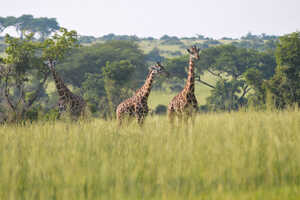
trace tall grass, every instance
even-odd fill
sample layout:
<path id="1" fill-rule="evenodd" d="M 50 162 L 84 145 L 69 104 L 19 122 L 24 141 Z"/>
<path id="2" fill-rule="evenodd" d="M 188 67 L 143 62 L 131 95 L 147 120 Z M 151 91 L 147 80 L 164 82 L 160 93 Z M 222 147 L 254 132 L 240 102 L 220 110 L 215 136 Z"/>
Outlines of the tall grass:
<path id="1" fill-rule="evenodd" d="M 165 117 L 149 117 L 141 129 L 135 122 L 121 129 L 117 128 L 115 121 L 104 121 L 99 119 L 87 122 L 68 123 L 64 122 L 40 122 L 24 126 L 12 125 L 4 125 L 0 127 L 0 199 L 131 199 L 230 199 L 300 199 L 300 111 L 266 112 L 249 112 L 214 114 L 202 114 L 197 116 L 195 126 L 170 127 Z"/>

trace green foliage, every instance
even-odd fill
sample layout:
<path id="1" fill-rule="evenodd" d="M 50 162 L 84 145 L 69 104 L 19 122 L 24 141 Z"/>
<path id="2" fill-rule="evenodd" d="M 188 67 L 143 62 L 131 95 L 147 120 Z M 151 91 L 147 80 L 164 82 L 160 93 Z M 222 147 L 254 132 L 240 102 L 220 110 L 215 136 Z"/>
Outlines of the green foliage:
<path id="1" fill-rule="evenodd" d="M 102 44 L 97 44 L 89 46 L 82 47 L 73 51 L 63 62 L 57 65 L 57 67 L 61 72 L 66 81 L 79 88 L 85 80 L 85 73 L 102 74 L 102 67 L 106 66 L 106 62 L 118 62 L 122 60 L 126 60 L 136 67 L 135 76 L 138 81 L 143 79 L 146 71 L 145 62 L 145 58 L 143 54 L 135 43 L 128 41 L 109 41 Z"/>
<path id="2" fill-rule="evenodd" d="M 84 96 L 83 94 L 84 99 L 88 101 L 88 106 L 92 113 L 96 113 L 104 109 L 102 105 L 103 101 L 101 102 L 101 98 L 105 97 L 104 81 L 102 76 L 99 74 L 86 73 L 85 81 L 82 84 L 82 89 L 84 92 Z"/>
<path id="3" fill-rule="evenodd" d="M 88 105 L 93 114 L 94 113 L 104 117 L 113 116 L 116 107 L 122 99 L 127 98 L 131 93 L 132 89 L 135 85 L 135 80 L 132 78 L 137 67 L 133 65 L 127 60 L 120 60 L 122 61 L 107 62 L 105 66 L 101 68 L 103 73 L 99 74 L 92 74 L 90 73 L 86 74 L 85 80 L 82 84 L 82 89 L 84 92 L 84 98 L 88 101 Z"/>
<path id="4" fill-rule="evenodd" d="M 265 102 L 264 95 L 265 95 L 263 83 L 264 81 L 269 79 L 273 75 L 276 64 L 274 55 L 272 51 L 268 52 L 261 52 L 250 49 L 243 48 L 239 48 L 233 45 L 219 45 L 221 46 L 207 48 L 201 51 L 199 64 L 200 72 L 208 70 L 207 71 L 217 78 L 218 82 L 211 92 L 212 92 L 211 96 L 207 99 L 208 108 L 215 110 L 228 110 L 232 109 L 235 110 L 247 103 L 247 95 L 252 98 L 256 97 L 255 101 L 264 104 Z M 251 87 L 256 92 L 249 94 Z"/>
<path id="5" fill-rule="evenodd" d="M 118 40 L 133 41 L 137 41 L 140 39 L 137 36 L 133 35 L 134 36 L 122 35 L 116 35 L 112 33 L 105 35 L 99 38 L 100 39 L 105 41 Z"/>
<path id="6" fill-rule="evenodd" d="M 286 66 L 292 67 L 298 70 L 299 70 L 300 62 L 300 32 L 295 32 L 281 37 L 279 38 L 279 42 L 276 51 L 276 60 L 278 65 L 281 66 L 288 65 Z"/>
<path id="7" fill-rule="evenodd" d="M 31 15 L 23 15 L 21 16 L 16 18 L 11 16 L 4 18 L 5 17 L 0 17 L 0 33 L 10 26 L 14 26 L 15 27 L 17 32 L 20 32 L 22 38 L 23 38 L 25 32 L 35 33 L 39 33 L 42 39 L 44 39 L 50 35 L 52 33 L 56 31 L 60 28 L 55 18 L 49 18 L 43 17 L 39 18 L 35 18 Z"/>
<path id="8" fill-rule="evenodd" d="M 189 60 L 188 56 L 182 56 L 174 58 L 170 59 L 167 59 L 165 63 L 166 63 L 165 66 L 168 71 L 171 75 L 173 77 L 175 77 L 182 80 L 183 79 L 187 77 L 187 76 L 188 58 Z"/>
<path id="9" fill-rule="evenodd" d="M 300 105 L 300 35 L 299 31 L 294 33 L 290 34 L 280 37 L 276 51 L 276 60 L 278 65 L 276 69 L 276 72 L 274 76 L 268 83 L 268 87 L 273 95 L 274 100 L 277 107 L 282 108 L 289 106 L 293 104 L 297 104 Z"/>
<path id="10" fill-rule="evenodd" d="M 49 122 L 50 121 L 54 121 L 58 119 L 60 115 L 58 109 L 50 109 L 52 110 L 48 110 L 45 114 L 44 112 L 42 115 L 40 113 L 39 119 L 42 120 Z"/>
<path id="11" fill-rule="evenodd" d="M 27 71 L 35 67 L 36 67 L 37 63 L 42 61 L 41 60 L 40 58 L 35 55 L 39 52 L 41 47 L 41 43 L 33 41 L 33 34 L 30 34 L 25 36 L 27 37 L 23 40 L 6 35 L 5 40 L 7 47 L 5 50 L 6 55 L 4 58 L 4 62 L 7 64 L 11 64 L 15 71 L 17 76 L 21 76 L 25 74 L 26 72 Z"/>
<path id="12" fill-rule="evenodd" d="M 135 70 L 135 66 L 131 64 L 128 60 L 123 60 L 119 61 L 115 61 L 111 63 L 107 62 L 105 66 L 105 67 L 102 68 L 102 72 L 104 80 L 104 86 L 106 94 L 107 101 L 109 108 L 109 114 L 113 116 L 114 116 L 114 112 L 117 106 L 124 98 L 129 97 L 130 93 L 130 90 L 134 81 L 131 79 Z"/>
<path id="13" fill-rule="evenodd" d="M 156 105 L 158 106 L 156 107 L 154 112 L 156 113 L 154 114 L 162 115 L 167 113 L 167 106 L 159 104 L 160 105 Z"/>
<path id="14" fill-rule="evenodd" d="M 174 36 L 171 36 L 165 35 L 160 38 L 160 39 L 162 42 L 162 44 L 171 45 L 184 45 L 178 37 Z"/>
<path id="15" fill-rule="evenodd" d="M 148 61 L 152 62 L 156 62 L 164 60 L 164 59 L 160 54 L 160 52 L 158 48 L 154 48 L 146 55 L 145 59 Z"/>
<path id="16" fill-rule="evenodd" d="M 5 40 L 7 47 L 5 51 L 5 56 L 1 59 L 4 63 L 4 69 L 1 75 L 4 77 L 3 86 L 6 100 L 8 107 L 10 110 L 11 121 L 15 121 L 27 119 L 33 119 L 37 112 L 33 111 L 32 105 L 41 97 L 45 96 L 44 85 L 50 73 L 48 69 L 44 64 L 44 61 L 50 59 L 62 59 L 69 50 L 74 47 L 76 32 L 72 31 L 69 32 L 65 29 L 61 29 L 62 35 L 55 34 L 52 38 L 49 38 L 43 42 L 34 40 L 33 34 L 25 35 L 24 39 L 11 37 L 6 35 Z"/>
<path id="17" fill-rule="evenodd" d="M 47 59 L 56 60 L 61 60 L 66 54 L 68 52 L 75 47 L 78 46 L 76 42 L 77 42 L 77 32 L 73 30 L 74 31 L 69 31 L 65 28 L 60 28 L 60 32 L 61 34 L 56 33 L 50 38 L 46 39 L 43 43 L 43 47 L 44 47 L 42 56 L 44 60 L 49 60 Z"/>
<path id="18" fill-rule="evenodd" d="M 93 36 L 80 36 L 78 40 L 79 43 L 82 44 L 88 44 L 92 43 L 96 41 L 96 38 Z"/>
<path id="19" fill-rule="evenodd" d="M 207 99 L 207 105 L 210 111 L 229 111 L 236 110 L 241 106 L 245 105 L 246 104 L 246 100 L 243 95 L 240 98 L 237 94 L 241 92 L 240 88 L 244 87 L 244 81 L 238 80 L 224 81 L 226 80 L 219 80 L 216 84 L 215 89 L 211 90 L 211 94 Z"/>

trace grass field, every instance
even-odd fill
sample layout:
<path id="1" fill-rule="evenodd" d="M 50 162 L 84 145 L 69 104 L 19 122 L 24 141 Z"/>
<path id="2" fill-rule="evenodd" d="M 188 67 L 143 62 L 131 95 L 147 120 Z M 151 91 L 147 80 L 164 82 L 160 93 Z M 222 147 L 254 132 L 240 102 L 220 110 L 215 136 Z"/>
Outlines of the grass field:
<path id="1" fill-rule="evenodd" d="M 0 199 L 73 199 L 131 199 L 193 199 L 230 200 L 234 199 L 249 200 L 263 199 L 280 200 L 299 200 L 300 193 L 300 112 L 296 110 L 278 112 L 253 112 L 255 111 L 215 114 L 198 114 L 195 125 L 172 128 L 168 125 L 167 120 L 164 116 L 157 116 L 149 117 L 142 129 L 134 123 L 122 129 L 118 129 L 115 121 L 105 121 L 98 119 L 85 122 L 38 122 L 24 126 L 20 125 L 1 125 L 0 130 Z"/>

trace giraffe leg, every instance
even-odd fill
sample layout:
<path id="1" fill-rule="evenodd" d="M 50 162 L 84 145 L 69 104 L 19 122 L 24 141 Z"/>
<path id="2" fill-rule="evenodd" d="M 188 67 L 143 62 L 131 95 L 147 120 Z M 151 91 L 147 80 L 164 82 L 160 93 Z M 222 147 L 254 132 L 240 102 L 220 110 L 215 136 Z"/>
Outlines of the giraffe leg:
<path id="1" fill-rule="evenodd" d="M 171 126 L 174 126 L 174 121 L 176 116 L 175 115 L 175 114 L 174 110 L 170 109 L 168 112 L 168 116 L 169 124 L 170 122 Z"/>
<path id="2" fill-rule="evenodd" d="M 140 127 L 143 125 L 144 119 L 143 115 L 142 115 L 139 113 L 137 113 L 136 116 L 138 124 Z"/>
<path id="3" fill-rule="evenodd" d="M 190 113 L 188 112 L 183 112 L 182 115 L 182 125 L 184 126 L 188 125 L 188 122 L 190 117 Z"/>
<path id="4" fill-rule="evenodd" d="M 180 126 L 184 125 L 183 124 L 183 113 L 181 112 L 177 113 L 175 114 L 177 114 L 178 124 Z"/>
<path id="5" fill-rule="evenodd" d="M 123 126 L 122 125 L 122 120 L 121 116 L 117 116 L 118 126 L 119 127 Z"/>
<path id="6" fill-rule="evenodd" d="M 195 125 L 195 121 L 197 113 L 196 112 L 192 112 L 192 114 L 190 118 L 191 118 L 191 124 L 193 128 Z"/>
<path id="7" fill-rule="evenodd" d="M 198 104 L 197 100 L 195 96 L 193 96 L 192 107 L 193 107 L 191 119 L 192 126 L 194 127 L 195 123 L 195 119 L 197 115 L 198 111 Z"/>

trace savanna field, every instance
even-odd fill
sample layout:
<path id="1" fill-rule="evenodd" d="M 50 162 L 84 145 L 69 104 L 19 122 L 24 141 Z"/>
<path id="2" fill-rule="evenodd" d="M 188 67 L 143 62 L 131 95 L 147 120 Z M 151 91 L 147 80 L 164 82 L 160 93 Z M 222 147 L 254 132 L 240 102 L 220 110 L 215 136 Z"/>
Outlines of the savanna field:
<path id="1" fill-rule="evenodd" d="M 59 121 L 53 122 L 37 122 L 25 125 L 7 124 L 0 126 L 0 199 L 112 199 L 211 199 L 226 200 L 235 199 L 250 200 L 263 199 L 280 200 L 284 199 L 293 200 L 300 200 L 300 114 L 299 109 L 283 111 L 243 111 L 228 113 L 217 113 L 199 114 L 194 125 L 170 127 L 165 116 L 152 116 L 147 119 L 142 129 L 134 122 L 127 127 L 119 129 L 116 121 L 105 121 L 100 119 L 78 122 Z"/>

